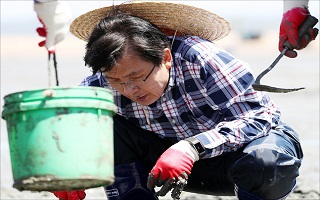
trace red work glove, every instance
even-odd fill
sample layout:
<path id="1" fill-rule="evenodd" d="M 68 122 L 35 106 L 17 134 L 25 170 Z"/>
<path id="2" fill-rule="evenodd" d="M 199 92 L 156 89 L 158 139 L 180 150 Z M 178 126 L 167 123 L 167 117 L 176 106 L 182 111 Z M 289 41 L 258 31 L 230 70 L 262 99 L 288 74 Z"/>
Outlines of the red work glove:
<path id="1" fill-rule="evenodd" d="M 37 29 L 38 34 L 43 37 L 46 37 L 46 40 L 40 42 L 39 45 L 41 47 L 45 46 L 49 52 L 53 53 L 55 50 L 55 45 L 65 39 L 69 31 L 69 22 L 71 18 L 71 12 L 68 6 L 65 2 L 57 1 L 53 1 L 49 2 L 34 3 L 34 9 L 39 19 L 43 26 Z"/>
<path id="2" fill-rule="evenodd" d="M 59 200 L 81 200 L 85 199 L 86 194 L 84 190 L 78 190 L 74 191 L 58 191 L 52 192 L 55 196 L 59 198 Z"/>
<path id="3" fill-rule="evenodd" d="M 300 39 L 298 34 L 298 30 L 306 18 L 309 14 L 308 8 L 296 7 L 284 13 L 281 24 L 280 23 L 279 45 L 278 47 L 280 52 L 282 52 L 284 48 L 283 45 L 287 40 L 289 40 L 291 47 L 298 50 L 305 48 L 311 41 L 315 39 L 318 33 L 318 29 L 316 28 L 311 28 L 309 29 L 307 34 L 306 34 Z M 291 58 L 295 58 L 297 56 L 297 52 L 292 50 L 288 50 L 285 55 L 286 56 Z"/>
<path id="4" fill-rule="evenodd" d="M 173 145 L 169 148 L 160 156 L 155 165 L 149 174 L 148 181 L 147 185 L 150 190 L 154 189 L 155 186 L 163 186 L 157 193 L 156 195 L 165 196 L 167 192 L 174 188 L 173 193 L 177 187 L 181 187 L 181 191 L 182 191 L 187 182 L 188 176 L 191 172 L 193 165 L 195 161 L 199 160 L 199 156 L 197 151 L 191 146 L 189 142 L 183 140 Z"/>

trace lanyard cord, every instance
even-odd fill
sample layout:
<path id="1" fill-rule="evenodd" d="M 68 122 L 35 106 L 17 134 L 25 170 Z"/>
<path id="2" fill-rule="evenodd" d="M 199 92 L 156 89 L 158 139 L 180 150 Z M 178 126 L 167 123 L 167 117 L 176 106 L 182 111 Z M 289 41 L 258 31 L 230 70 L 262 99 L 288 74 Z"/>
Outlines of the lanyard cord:
<path id="1" fill-rule="evenodd" d="M 53 56 L 53 62 L 55 71 L 56 85 L 57 86 L 59 86 L 58 74 L 57 65 L 56 58 L 56 54 L 54 51 Z M 50 66 L 51 54 L 52 53 L 48 52 L 48 68 L 49 84 L 49 88 L 51 85 L 51 73 Z"/>

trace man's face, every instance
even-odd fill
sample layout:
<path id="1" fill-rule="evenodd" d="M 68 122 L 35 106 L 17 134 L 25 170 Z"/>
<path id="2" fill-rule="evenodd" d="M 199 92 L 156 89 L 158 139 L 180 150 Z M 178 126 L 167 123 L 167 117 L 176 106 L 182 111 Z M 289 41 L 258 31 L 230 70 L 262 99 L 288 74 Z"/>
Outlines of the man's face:
<path id="1" fill-rule="evenodd" d="M 113 69 L 107 72 L 103 72 L 104 68 L 100 68 L 112 87 L 128 98 L 142 105 L 149 105 L 153 103 L 158 100 L 163 93 L 165 89 L 169 79 L 169 71 L 171 64 L 172 57 L 169 49 L 164 49 L 164 58 L 160 66 L 156 66 L 151 62 L 146 61 L 135 55 L 131 53 L 126 53 L 122 58 L 117 61 L 118 63 Z"/>

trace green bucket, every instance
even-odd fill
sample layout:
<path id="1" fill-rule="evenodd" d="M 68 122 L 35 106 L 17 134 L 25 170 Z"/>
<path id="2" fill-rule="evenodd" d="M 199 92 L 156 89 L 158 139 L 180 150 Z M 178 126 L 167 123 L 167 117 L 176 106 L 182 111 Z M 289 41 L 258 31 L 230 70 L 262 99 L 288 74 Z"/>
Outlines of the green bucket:
<path id="1" fill-rule="evenodd" d="M 19 190 L 42 191 L 50 191 L 83 189 L 103 186 L 112 184 L 114 180 L 113 126 L 113 116 L 115 113 L 115 107 L 112 94 L 109 90 L 96 87 L 86 87 L 80 86 L 64 88 L 58 87 L 48 89 L 18 92 L 10 94 L 4 97 L 5 103 L 2 114 L 2 118 L 6 120 L 9 142 L 13 176 L 14 182 L 13 187 Z"/>

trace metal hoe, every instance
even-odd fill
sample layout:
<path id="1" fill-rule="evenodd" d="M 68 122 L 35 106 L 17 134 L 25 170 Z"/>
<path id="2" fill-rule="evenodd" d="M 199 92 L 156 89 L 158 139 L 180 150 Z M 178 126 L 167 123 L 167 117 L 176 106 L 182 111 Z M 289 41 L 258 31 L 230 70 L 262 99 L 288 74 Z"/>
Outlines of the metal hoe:
<path id="1" fill-rule="evenodd" d="M 255 90 L 262 91 L 277 93 L 286 93 L 296 91 L 303 89 L 304 89 L 304 87 L 298 88 L 291 88 L 291 89 L 272 87 L 273 86 L 264 85 L 260 84 L 260 82 L 261 78 L 269 72 L 270 72 L 283 56 L 289 49 L 291 50 L 293 49 L 290 44 L 289 41 L 286 41 L 284 45 L 285 47 L 283 51 L 280 54 L 268 68 L 258 75 L 254 84 L 252 85 Z M 306 34 L 309 29 L 310 28 L 316 25 L 318 21 L 318 19 L 310 15 L 309 15 L 302 25 L 299 28 L 299 37 L 301 38 Z"/>

